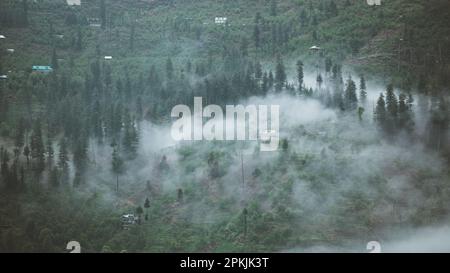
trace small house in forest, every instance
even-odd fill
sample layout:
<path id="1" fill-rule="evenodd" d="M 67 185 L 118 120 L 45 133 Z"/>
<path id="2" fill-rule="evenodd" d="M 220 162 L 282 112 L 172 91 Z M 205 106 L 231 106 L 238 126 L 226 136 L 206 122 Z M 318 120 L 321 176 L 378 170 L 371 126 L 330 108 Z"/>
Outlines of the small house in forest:
<path id="1" fill-rule="evenodd" d="M 215 24 L 217 24 L 221 25 L 226 24 L 227 20 L 227 17 L 215 17 Z"/>
<path id="2" fill-rule="evenodd" d="M 8 79 L 8 76 L 6 75 L 0 75 L 0 80 L 4 80 Z"/>
<path id="3" fill-rule="evenodd" d="M 35 72 L 42 73 L 49 73 L 53 71 L 53 69 L 49 66 L 44 66 L 34 65 L 36 66 L 32 66 L 32 70 Z"/>
<path id="4" fill-rule="evenodd" d="M 72 6 L 80 6 L 81 4 L 81 0 L 66 0 L 67 4 L 67 5 Z"/>
<path id="5" fill-rule="evenodd" d="M 381 0 L 367 0 L 367 4 L 371 6 L 380 6 L 381 4 Z"/>
<path id="6" fill-rule="evenodd" d="M 121 216 L 121 220 L 122 226 L 124 229 L 128 229 L 131 225 L 134 225 L 139 223 L 139 217 L 133 214 L 125 214 Z"/>
<path id="7" fill-rule="evenodd" d="M 99 18 L 88 18 L 87 21 L 88 19 L 89 26 L 94 27 L 101 27 L 101 22 Z"/>
<path id="8" fill-rule="evenodd" d="M 6 37 L 4 35 L 0 35 L 0 39 L 5 39 Z"/>
<path id="9" fill-rule="evenodd" d="M 16 51 L 14 49 L 10 48 L 9 48 L 5 50 L 9 53 L 13 53 Z"/>

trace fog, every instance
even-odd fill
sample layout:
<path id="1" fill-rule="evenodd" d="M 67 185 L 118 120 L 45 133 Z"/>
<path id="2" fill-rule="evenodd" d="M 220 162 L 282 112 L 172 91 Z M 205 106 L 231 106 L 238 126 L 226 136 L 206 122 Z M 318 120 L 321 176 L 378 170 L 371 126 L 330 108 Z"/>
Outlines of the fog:
<path id="1" fill-rule="evenodd" d="M 297 229 L 297 223 L 304 232 L 317 232 L 340 234 L 349 229 L 349 237 L 335 239 L 332 245 L 319 242 L 313 245 L 286 248 L 279 251 L 310 252 L 367 252 L 366 243 L 373 240 L 381 242 L 382 252 L 450 252 L 450 230 L 446 222 L 436 223 L 430 226 L 416 218 L 422 215 L 428 219 L 435 219 L 432 210 L 436 203 L 449 204 L 444 193 L 449 191 L 448 181 L 443 181 L 447 171 L 446 165 L 438 155 L 429 151 L 419 143 L 400 140 L 389 142 L 381 137 L 372 120 L 372 111 L 366 111 L 361 122 L 355 114 L 346 114 L 325 108 L 318 100 L 295 97 L 289 94 L 269 94 L 264 97 L 253 97 L 240 101 L 244 105 L 280 105 L 280 137 L 289 141 L 288 151 L 282 151 L 281 147 L 276 152 L 258 152 L 258 141 L 173 141 L 170 124 L 156 125 L 144 120 L 140 125 L 140 145 L 137 159 L 126 163 L 126 173 L 120 176 L 120 189 L 118 194 L 114 192 L 115 178 L 111 173 L 110 164 L 111 146 L 91 143 L 90 158 L 96 162 L 96 168 L 90 173 L 91 181 L 89 190 L 101 193 L 105 202 L 112 202 L 125 213 L 157 192 L 175 200 L 177 189 L 188 189 L 187 197 L 181 208 L 184 220 L 199 224 L 215 224 L 233 220 L 242 208 L 253 202 L 257 202 L 261 210 L 270 213 L 280 204 L 278 199 L 262 197 L 267 195 L 269 189 L 276 191 L 270 184 L 284 184 L 287 180 L 293 183 L 287 200 L 292 210 L 301 216 L 290 228 Z M 374 100 L 383 89 L 378 83 L 367 81 L 369 101 Z M 211 152 L 217 152 L 219 175 L 212 176 L 211 172 L 215 167 L 208 162 Z M 168 174 L 162 174 L 158 167 L 164 155 L 169 166 Z M 314 73 L 306 73 L 306 85 L 315 85 Z M 252 175 L 257 168 L 263 173 L 257 179 Z M 215 203 L 226 202 L 227 210 L 222 209 Z M 355 210 L 350 202 L 361 202 Z"/>

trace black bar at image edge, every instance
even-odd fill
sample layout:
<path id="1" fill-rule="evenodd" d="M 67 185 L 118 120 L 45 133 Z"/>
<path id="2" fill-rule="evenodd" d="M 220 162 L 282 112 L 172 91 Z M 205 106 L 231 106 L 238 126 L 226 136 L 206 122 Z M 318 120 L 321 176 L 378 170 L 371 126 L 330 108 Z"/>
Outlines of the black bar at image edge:
<path id="1" fill-rule="evenodd" d="M 347 270 L 360 268 L 361 264 L 365 268 L 385 270 L 387 266 L 390 268 L 395 265 L 399 266 L 403 269 L 412 268 L 425 264 L 430 271 L 429 265 L 438 265 L 440 261 L 446 261 L 448 257 L 446 254 L 336 254 L 327 253 L 323 254 L 271 253 L 266 254 L 246 253 L 222 253 L 218 254 L 204 253 L 151 253 L 147 254 L 139 253 L 105 254 L 83 253 L 81 254 L 24 254 L 26 259 L 37 266 L 41 265 L 47 267 L 56 260 L 60 263 L 70 264 L 72 270 L 85 270 L 87 266 L 91 269 L 109 267 L 119 270 L 127 270 L 138 269 L 144 264 L 152 273 L 156 269 L 160 269 L 166 272 L 300 272 L 308 268 L 314 270 L 335 269 L 339 268 Z M 8 256 L 17 256 L 13 254 L 2 254 L 3 259 L 7 260 Z"/>

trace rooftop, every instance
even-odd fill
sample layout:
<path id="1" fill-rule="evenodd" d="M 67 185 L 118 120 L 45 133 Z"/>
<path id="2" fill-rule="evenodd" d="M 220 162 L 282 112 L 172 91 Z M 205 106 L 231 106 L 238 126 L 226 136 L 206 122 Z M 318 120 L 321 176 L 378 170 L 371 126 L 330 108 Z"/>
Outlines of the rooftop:
<path id="1" fill-rule="evenodd" d="M 81 0 L 66 0 L 67 4 L 72 6 L 77 5 L 77 6 L 81 5 Z"/>

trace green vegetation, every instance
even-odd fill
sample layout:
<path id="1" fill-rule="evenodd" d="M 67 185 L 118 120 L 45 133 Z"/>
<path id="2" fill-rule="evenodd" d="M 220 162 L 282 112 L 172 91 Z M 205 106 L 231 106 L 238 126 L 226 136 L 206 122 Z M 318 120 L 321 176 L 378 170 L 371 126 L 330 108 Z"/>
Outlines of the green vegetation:
<path id="1" fill-rule="evenodd" d="M 448 93 L 450 66 L 449 2 L 445 0 L 392 0 L 373 8 L 361 0 L 221 0 L 156 0 L 152 1 L 86 0 L 79 6 L 68 6 L 65 1 L 23 0 L 0 3 L 0 44 L 0 75 L 7 75 L 0 82 L 0 252 L 63 252 L 68 241 L 79 241 L 84 252 L 186 252 L 281 251 L 324 244 L 341 246 L 349 242 L 383 237 L 391 228 L 418 227 L 443 222 L 449 211 L 450 118 Z M 194 96 L 201 96 L 206 104 L 236 104 L 247 99 L 282 105 L 283 125 L 279 152 L 260 154 L 257 144 L 250 142 L 203 142 L 174 144 L 167 140 L 171 108 L 178 104 L 192 105 Z M 370 84 L 380 80 L 386 88 L 374 103 Z M 138 215 L 137 222 L 126 226 L 120 221 L 123 214 Z M 52 72 L 32 71 L 32 65 L 52 66 Z M 214 17 L 227 17 L 227 23 L 215 24 Z M 315 44 L 319 49 L 309 50 Z"/>

